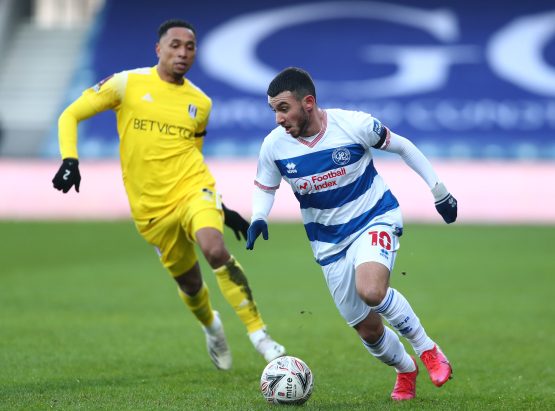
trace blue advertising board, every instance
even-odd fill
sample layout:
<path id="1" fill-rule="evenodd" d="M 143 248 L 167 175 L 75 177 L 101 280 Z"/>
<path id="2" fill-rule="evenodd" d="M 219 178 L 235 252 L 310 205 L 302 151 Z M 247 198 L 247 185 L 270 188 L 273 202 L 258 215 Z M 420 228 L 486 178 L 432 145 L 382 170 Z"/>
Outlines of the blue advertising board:
<path id="1" fill-rule="evenodd" d="M 277 72 L 288 66 L 299 66 L 309 71 L 315 80 L 320 106 L 358 109 L 371 113 L 395 132 L 411 139 L 429 156 L 451 158 L 555 158 L 555 5 L 552 0 L 536 0 L 532 2 L 405 1 L 281 1 L 198 2 L 185 4 L 180 1 L 138 2 L 108 1 L 90 41 L 90 54 L 79 71 L 71 97 L 112 73 L 137 67 L 154 66 L 157 60 L 154 50 L 158 25 L 168 18 L 182 18 L 194 24 L 198 38 L 197 61 L 187 76 L 213 99 L 213 110 L 205 143 L 206 154 L 210 156 L 256 156 L 262 139 L 275 125 L 274 116 L 267 104 L 266 90 L 269 82 Z M 89 156 L 117 156 L 117 139 L 114 114 L 109 113 L 86 121 L 80 128 L 80 153 Z"/>

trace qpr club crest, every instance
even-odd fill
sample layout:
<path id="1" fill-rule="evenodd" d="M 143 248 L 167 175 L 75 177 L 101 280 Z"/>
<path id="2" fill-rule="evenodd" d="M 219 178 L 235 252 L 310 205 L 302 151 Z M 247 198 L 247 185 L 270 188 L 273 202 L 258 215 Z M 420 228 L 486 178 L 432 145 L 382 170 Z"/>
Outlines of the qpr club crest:
<path id="1" fill-rule="evenodd" d="M 351 156 L 350 151 L 346 148 L 342 147 L 334 150 L 332 154 L 332 159 L 334 163 L 341 166 L 346 164 L 349 163 Z"/>

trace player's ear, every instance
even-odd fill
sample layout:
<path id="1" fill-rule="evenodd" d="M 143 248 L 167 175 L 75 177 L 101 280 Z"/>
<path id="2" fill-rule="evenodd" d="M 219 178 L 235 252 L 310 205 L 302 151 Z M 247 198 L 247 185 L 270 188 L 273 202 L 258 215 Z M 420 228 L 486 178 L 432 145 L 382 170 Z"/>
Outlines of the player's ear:
<path id="1" fill-rule="evenodd" d="M 158 58 L 160 58 L 160 43 L 156 43 L 155 47 L 155 51 Z"/>
<path id="2" fill-rule="evenodd" d="M 315 97 L 311 95 L 308 95 L 303 98 L 302 103 L 305 109 L 306 110 L 311 111 L 314 107 L 316 103 L 315 98 Z"/>

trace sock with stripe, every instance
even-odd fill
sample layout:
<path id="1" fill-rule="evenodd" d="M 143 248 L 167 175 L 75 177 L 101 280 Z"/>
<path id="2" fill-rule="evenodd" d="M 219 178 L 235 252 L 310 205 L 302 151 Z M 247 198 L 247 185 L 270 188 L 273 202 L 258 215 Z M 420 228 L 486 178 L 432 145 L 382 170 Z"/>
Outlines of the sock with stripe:
<path id="1" fill-rule="evenodd" d="M 399 334 L 407 339 L 419 357 L 425 351 L 434 348 L 434 342 L 427 335 L 419 319 L 404 296 L 398 291 L 390 287 L 383 301 L 377 306 L 372 308 L 373 311 L 380 314 Z"/>
<path id="2" fill-rule="evenodd" d="M 415 371 L 415 365 L 412 359 L 405 349 L 396 333 L 387 327 L 384 327 L 384 332 L 380 338 L 375 343 L 371 344 L 361 339 L 362 342 L 365 347 L 372 355 L 385 364 L 394 367 L 398 373 L 403 373 Z"/>

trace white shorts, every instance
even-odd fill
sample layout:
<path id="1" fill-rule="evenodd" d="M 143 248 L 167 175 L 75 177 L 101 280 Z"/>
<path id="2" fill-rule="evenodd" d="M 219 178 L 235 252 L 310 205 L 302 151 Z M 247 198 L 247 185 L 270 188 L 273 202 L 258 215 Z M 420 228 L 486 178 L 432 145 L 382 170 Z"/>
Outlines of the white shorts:
<path id="1" fill-rule="evenodd" d="M 367 262 L 377 262 L 382 264 L 392 271 L 397 251 L 400 245 L 398 236 L 394 233 L 396 224 L 384 225 L 388 222 L 380 221 L 371 226 L 352 243 L 345 256 L 339 260 L 322 267 L 328 287 L 336 306 L 342 316 L 347 322 L 349 326 L 354 326 L 366 318 L 370 312 L 370 308 L 359 296 L 356 290 L 355 277 L 355 269 L 361 264 Z"/>

